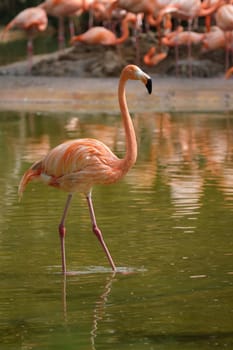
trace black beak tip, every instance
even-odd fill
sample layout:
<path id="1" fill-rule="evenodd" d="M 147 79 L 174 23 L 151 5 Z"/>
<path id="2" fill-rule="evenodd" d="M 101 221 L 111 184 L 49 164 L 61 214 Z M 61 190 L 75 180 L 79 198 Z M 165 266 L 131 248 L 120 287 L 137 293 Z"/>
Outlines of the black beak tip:
<path id="1" fill-rule="evenodd" d="M 152 80 L 150 77 L 147 81 L 146 86 L 147 89 L 149 94 L 151 94 L 152 90 Z"/>

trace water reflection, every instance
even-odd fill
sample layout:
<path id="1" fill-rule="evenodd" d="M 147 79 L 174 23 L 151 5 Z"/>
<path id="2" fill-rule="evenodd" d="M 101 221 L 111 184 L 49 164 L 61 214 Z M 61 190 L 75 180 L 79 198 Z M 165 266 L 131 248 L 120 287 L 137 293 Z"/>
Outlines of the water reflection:
<path id="1" fill-rule="evenodd" d="M 156 181 L 158 168 L 165 184 L 170 187 L 171 199 L 177 215 L 180 216 L 197 211 L 200 204 L 200 198 L 203 192 L 203 184 L 206 178 L 215 178 L 220 189 L 228 200 L 233 195 L 231 186 L 232 176 L 233 140 L 233 123 L 231 115 L 215 115 L 195 114 L 187 116 L 164 113 L 160 114 L 145 113 L 141 115 L 135 115 L 134 119 L 138 136 L 139 150 L 139 158 L 136 166 L 131 171 L 125 180 L 133 186 L 139 186 L 143 188 L 150 188 Z M 23 114 L 19 116 L 8 116 L 1 119 L 2 138 L 7 146 L 1 145 L 3 152 L 13 151 L 14 156 L 13 167 L 9 173 L 13 180 L 20 176 L 24 164 L 33 162 L 44 156 L 50 148 L 68 138 L 83 137 L 91 137 L 100 139 L 121 156 L 124 151 L 124 132 L 119 119 L 115 116 L 84 116 L 76 117 L 68 115 L 64 118 L 34 114 Z M 4 188 L 7 194 L 6 199 L 9 198 L 9 189 Z M 4 159 L 2 159 L 2 168 L 6 167 Z"/>
<path id="2" fill-rule="evenodd" d="M 164 186 L 168 186 L 174 211 L 172 216 L 177 217 L 188 216 L 194 218 L 200 213 L 201 199 L 207 181 L 215 180 L 218 188 L 223 194 L 226 201 L 225 205 L 232 208 L 232 183 L 233 171 L 232 167 L 233 151 L 233 126 L 232 115 L 209 115 L 205 114 L 181 115 L 172 115 L 168 113 L 146 113 L 133 116 L 138 137 L 139 155 L 137 165 L 133 168 L 124 181 L 134 187 L 145 189 L 150 189 L 156 182 L 159 176 L 162 180 Z M 3 157 L 1 166 L 8 176 L 8 182 L 2 181 L 1 191 L 7 203 L 11 200 L 12 187 L 11 183 L 16 184 L 26 165 L 38 160 L 46 154 L 50 148 L 68 138 L 83 137 L 93 137 L 101 140 L 120 156 L 124 154 L 124 132 L 120 120 L 115 116 L 89 116 L 82 115 L 78 116 L 66 115 L 64 119 L 59 116 L 21 113 L 20 117 L 16 114 L 1 116 L 2 143 L 1 147 L 3 154 L 7 151 L 11 163 L 6 163 Z M 11 169 L 5 168 L 12 165 Z"/>
<path id="3" fill-rule="evenodd" d="M 110 115 L 18 113 L 1 112 L 0 117 L 0 182 L 0 257 L 1 271 L 0 308 L 1 316 L 0 327 L 3 349 L 88 349 L 93 348 L 110 349 L 170 350 L 202 348 L 208 350 L 215 346 L 232 348 L 232 296 L 233 154 L 233 114 L 192 114 L 146 113 L 134 115 L 139 148 L 138 162 L 125 179 L 116 185 L 107 187 L 98 186 L 93 190 L 98 220 L 117 266 L 125 266 L 122 270 L 136 272 L 128 275 L 117 274 L 114 278 L 109 270 L 101 249 L 91 231 L 89 216 L 85 202 L 80 195 L 74 200 L 67 222 L 67 255 L 69 270 L 80 272 L 62 282 L 57 225 L 67 195 L 38 183 L 31 184 L 26 191 L 22 202 L 18 203 L 17 188 L 20 177 L 31 163 L 41 158 L 50 148 L 67 139 L 77 137 L 94 137 L 106 142 L 120 157 L 124 151 L 124 135 L 119 115 Z"/>
<path id="4" fill-rule="evenodd" d="M 91 332 L 91 341 L 92 349 L 94 350 L 96 349 L 95 344 L 95 338 L 97 337 L 98 327 L 99 322 L 103 319 L 104 315 L 104 309 L 107 302 L 108 297 L 111 291 L 113 280 L 115 276 L 115 274 L 112 274 L 112 276 L 108 277 L 106 283 L 104 290 L 99 299 L 96 303 L 93 315 L 93 326 Z"/>
<path id="5" fill-rule="evenodd" d="M 94 306 L 92 314 L 93 321 L 92 319 L 92 325 L 90 329 L 90 336 L 91 350 L 95 350 L 96 348 L 95 342 L 98 335 L 98 330 L 100 322 L 104 319 L 105 315 L 105 310 L 109 295 L 110 295 L 112 287 L 113 282 L 116 276 L 116 273 L 110 271 L 110 275 L 108 274 L 105 281 L 104 286 L 100 289 L 104 290 L 98 298 L 94 305 Z M 64 320 L 66 325 L 69 326 L 69 313 L 67 309 L 67 299 L 69 295 L 67 297 L 67 284 L 69 281 L 67 283 L 67 276 L 63 276 L 63 304 Z M 79 273 L 74 274 L 77 276 L 78 274 Z M 91 272 L 88 273 L 91 274 Z"/>

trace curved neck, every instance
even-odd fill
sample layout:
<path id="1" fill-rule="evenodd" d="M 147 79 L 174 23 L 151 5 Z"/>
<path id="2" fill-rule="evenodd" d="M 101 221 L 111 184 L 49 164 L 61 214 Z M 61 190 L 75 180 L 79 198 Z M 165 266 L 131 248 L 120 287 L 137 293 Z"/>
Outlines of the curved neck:
<path id="1" fill-rule="evenodd" d="M 115 44 L 120 44 L 124 42 L 128 37 L 129 36 L 128 21 L 129 20 L 125 19 L 122 21 L 121 32 L 121 36 L 115 40 Z"/>
<path id="2" fill-rule="evenodd" d="M 127 79 L 124 76 L 124 72 L 121 76 L 118 89 L 118 96 L 120 109 L 125 132 L 126 151 L 125 156 L 122 161 L 123 163 L 123 171 L 126 172 L 133 166 L 136 161 L 137 155 L 137 144 L 135 132 L 133 124 L 128 110 L 125 93 L 125 87 Z"/>

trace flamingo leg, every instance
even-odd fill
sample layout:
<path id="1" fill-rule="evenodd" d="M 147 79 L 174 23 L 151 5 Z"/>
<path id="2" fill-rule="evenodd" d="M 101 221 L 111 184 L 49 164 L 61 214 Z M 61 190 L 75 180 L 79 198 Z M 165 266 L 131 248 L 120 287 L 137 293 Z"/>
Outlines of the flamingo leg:
<path id="1" fill-rule="evenodd" d="M 61 221 L 59 225 L 59 231 L 61 246 L 62 267 L 62 270 L 63 274 L 66 274 L 66 266 L 65 247 L 65 233 L 66 235 L 65 221 L 72 197 L 72 194 L 69 194 L 67 198 L 67 199 L 64 210 L 62 216 Z"/>
<path id="2" fill-rule="evenodd" d="M 71 39 L 74 35 L 75 37 L 75 28 L 73 20 L 74 19 L 70 17 L 69 19 L 69 23 L 70 37 Z"/>
<path id="3" fill-rule="evenodd" d="M 192 27 L 192 19 L 189 19 L 188 22 L 188 30 L 189 34 L 188 41 L 188 57 L 189 73 L 189 77 L 192 78 L 192 56 L 191 58 L 192 52 L 192 46 L 190 34 Z"/>
<path id="4" fill-rule="evenodd" d="M 134 33 L 135 38 L 135 42 L 134 45 L 135 43 L 136 57 L 136 64 L 139 65 L 140 65 L 140 41 L 138 29 L 136 27 L 135 31 L 135 35 Z"/>
<path id="5" fill-rule="evenodd" d="M 230 31 L 226 31 L 225 34 L 226 47 L 225 48 L 225 70 L 229 70 L 228 69 L 230 65 L 230 54 L 232 51 L 232 36 Z"/>
<path id="6" fill-rule="evenodd" d="M 176 77 L 180 76 L 179 75 L 179 51 L 178 36 L 178 32 L 176 36 L 175 51 L 175 67 Z M 178 20 L 178 26 L 180 26 L 180 20 Z"/>
<path id="7" fill-rule="evenodd" d="M 180 76 L 179 75 L 179 64 L 178 66 L 179 62 L 179 47 L 177 42 L 175 45 L 175 61 L 176 73 L 176 77 Z"/>
<path id="8" fill-rule="evenodd" d="M 65 45 L 65 41 L 64 28 L 64 19 L 63 17 L 59 17 L 58 30 L 58 38 L 59 46 L 59 50 L 63 50 Z"/>
<path id="9" fill-rule="evenodd" d="M 136 64 L 140 65 L 140 34 L 142 31 L 142 20 L 140 15 L 137 15 L 136 27 L 134 29 L 135 44 L 136 54 Z"/>
<path id="10" fill-rule="evenodd" d="M 29 32 L 28 35 L 27 47 L 28 59 L 28 71 L 30 74 L 32 69 L 32 65 L 33 49 L 33 39 L 31 34 Z"/>
<path id="11" fill-rule="evenodd" d="M 231 61 L 231 66 L 233 62 L 232 63 L 233 55 L 233 36 L 231 31 L 230 34 L 230 47 Z"/>
<path id="12" fill-rule="evenodd" d="M 116 267 L 111 256 L 109 251 L 105 243 L 101 232 L 97 225 L 95 215 L 92 201 L 91 192 L 90 192 L 86 197 L 90 214 L 92 225 L 93 232 L 96 236 L 100 243 L 106 255 L 111 266 L 113 271 L 116 271 Z"/>

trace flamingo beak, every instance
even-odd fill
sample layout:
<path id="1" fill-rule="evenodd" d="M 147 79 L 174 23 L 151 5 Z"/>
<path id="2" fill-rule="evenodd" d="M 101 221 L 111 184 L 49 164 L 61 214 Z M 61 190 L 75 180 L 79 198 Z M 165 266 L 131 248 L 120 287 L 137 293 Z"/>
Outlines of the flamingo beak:
<path id="1" fill-rule="evenodd" d="M 135 66 L 134 67 L 134 71 L 135 77 L 131 79 L 137 79 L 142 81 L 146 87 L 148 91 L 149 94 L 151 94 L 152 90 L 152 80 L 149 75 L 148 75 L 139 68 Z M 135 69 L 136 67 L 136 71 Z"/>
<path id="2" fill-rule="evenodd" d="M 152 90 L 152 79 L 150 78 L 148 78 L 146 84 L 145 85 L 149 94 L 151 94 Z"/>

